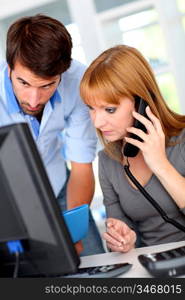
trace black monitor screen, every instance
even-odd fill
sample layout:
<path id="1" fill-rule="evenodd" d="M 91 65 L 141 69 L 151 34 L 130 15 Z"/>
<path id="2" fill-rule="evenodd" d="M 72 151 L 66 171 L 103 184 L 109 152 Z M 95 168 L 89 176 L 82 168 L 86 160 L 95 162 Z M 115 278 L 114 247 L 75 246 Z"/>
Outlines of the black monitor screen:
<path id="1" fill-rule="evenodd" d="M 19 276 L 56 276 L 64 274 L 76 272 L 80 261 L 65 223 L 60 211 L 58 204 L 36 145 L 27 123 L 17 123 L 0 128 L 0 276 L 11 276 L 15 263 L 15 257 L 8 250 L 7 245 L 7 241 L 20 240 L 23 247 L 23 253 L 20 253 L 19 270 Z"/>

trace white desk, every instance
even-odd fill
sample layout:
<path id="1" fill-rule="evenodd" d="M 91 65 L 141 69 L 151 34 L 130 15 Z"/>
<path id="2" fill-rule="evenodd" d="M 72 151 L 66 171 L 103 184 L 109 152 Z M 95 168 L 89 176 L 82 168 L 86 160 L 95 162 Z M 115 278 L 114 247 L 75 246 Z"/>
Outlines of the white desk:
<path id="1" fill-rule="evenodd" d="M 132 249 L 130 252 L 126 253 L 122 253 L 114 252 L 95 255 L 81 257 L 81 262 L 80 267 L 88 267 L 101 265 L 112 264 L 127 262 L 133 264 L 132 268 L 127 272 L 120 276 L 118 277 L 135 278 L 141 278 L 152 277 L 144 268 L 140 263 L 137 258 L 139 254 L 144 254 L 149 253 L 158 252 L 178 247 L 183 246 L 185 245 L 185 241 L 180 242 L 166 244 L 163 244 L 149 247 L 139 248 Z"/>

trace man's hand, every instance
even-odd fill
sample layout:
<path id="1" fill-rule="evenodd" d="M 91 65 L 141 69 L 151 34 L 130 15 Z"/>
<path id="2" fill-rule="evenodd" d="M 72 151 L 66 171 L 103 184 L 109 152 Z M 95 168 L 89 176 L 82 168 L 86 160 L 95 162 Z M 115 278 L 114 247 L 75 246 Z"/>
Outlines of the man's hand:
<path id="1" fill-rule="evenodd" d="M 104 233 L 103 236 L 107 243 L 107 247 L 113 251 L 118 252 L 127 252 L 131 249 L 135 247 L 136 237 L 136 233 L 125 223 L 117 219 L 112 218 L 108 218 L 106 223 L 107 227 L 107 232 Z"/>

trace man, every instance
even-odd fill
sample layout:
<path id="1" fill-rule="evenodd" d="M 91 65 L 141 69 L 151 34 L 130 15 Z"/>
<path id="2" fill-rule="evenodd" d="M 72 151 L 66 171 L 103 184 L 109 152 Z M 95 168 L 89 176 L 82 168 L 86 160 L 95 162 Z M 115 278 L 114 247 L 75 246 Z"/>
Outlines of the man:
<path id="1" fill-rule="evenodd" d="M 38 15 L 30 17 L 25 17 L 18 20 L 10 26 L 7 35 L 6 63 L 0 65 L 0 95 L 4 103 L 8 115 L 12 122 L 19 122 L 26 121 L 29 125 L 41 155 L 54 191 L 59 203 L 61 209 L 72 208 L 85 203 L 90 203 L 94 193 L 94 179 L 92 167 L 92 162 L 94 158 L 96 149 L 96 136 L 89 117 L 87 109 L 82 102 L 79 95 L 79 83 L 84 72 L 85 68 L 82 64 L 71 59 L 72 42 L 69 34 L 65 27 L 58 21 L 45 15 Z M 101 239 L 90 212 L 90 228 L 88 236 L 83 242 L 84 250 L 81 255 L 87 255 L 104 252 Z M 71 161 L 71 171 L 69 176 L 66 166 L 67 161 Z M 3 115 L 0 118 L 8 117 Z"/>

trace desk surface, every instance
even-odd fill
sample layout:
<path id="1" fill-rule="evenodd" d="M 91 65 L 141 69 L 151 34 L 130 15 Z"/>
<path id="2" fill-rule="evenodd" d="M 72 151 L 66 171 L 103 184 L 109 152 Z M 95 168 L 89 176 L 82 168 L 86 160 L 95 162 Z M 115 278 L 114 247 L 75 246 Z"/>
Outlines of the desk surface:
<path id="1" fill-rule="evenodd" d="M 158 252 L 167 250 L 185 245 L 185 241 L 181 241 L 183 242 L 179 242 L 164 244 L 153 246 L 133 249 L 127 253 L 121 253 L 115 252 L 100 254 L 88 256 L 81 257 L 81 261 L 80 268 L 83 267 L 87 267 L 103 265 L 110 264 L 122 263 L 127 262 L 133 264 L 132 268 L 126 273 L 118 277 L 135 278 L 141 278 L 152 277 L 144 268 L 140 263 L 138 260 L 138 255 L 142 254 Z"/>

